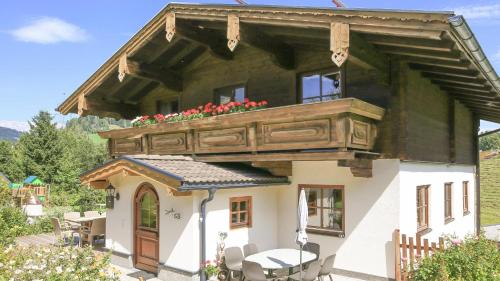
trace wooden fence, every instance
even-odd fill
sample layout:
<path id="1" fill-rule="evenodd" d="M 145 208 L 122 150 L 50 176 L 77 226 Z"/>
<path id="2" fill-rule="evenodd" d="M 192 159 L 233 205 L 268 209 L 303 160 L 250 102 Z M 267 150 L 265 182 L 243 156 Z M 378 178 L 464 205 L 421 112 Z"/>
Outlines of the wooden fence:
<path id="1" fill-rule="evenodd" d="M 396 229 L 393 234 L 393 239 L 395 250 L 395 275 L 396 281 L 407 281 L 412 279 L 412 271 L 422 258 L 428 256 L 437 251 L 442 251 L 445 247 L 443 237 L 440 237 L 438 243 L 435 242 L 429 243 L 428 239 L 422 239 L 417 233 L 414 237 L 410 237 L 405 234 L 401 234 L 399 229 Z"/>

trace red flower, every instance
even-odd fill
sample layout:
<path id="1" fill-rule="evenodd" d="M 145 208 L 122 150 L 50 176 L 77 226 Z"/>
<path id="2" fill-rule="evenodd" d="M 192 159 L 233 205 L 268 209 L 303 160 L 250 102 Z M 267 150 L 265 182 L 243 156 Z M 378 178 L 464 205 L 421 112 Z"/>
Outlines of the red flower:
<path id="1" fill-rule="evenodd" d="M 263 104 L 261 105 L 265 106 L 269 103 L 265 100 L 264 100 L 260 102 Z"/>
<path id="2" fill-rule="evenodd" d="M 244 103 L 248 103 L 249 101 L 249 99 L 248 98 L 244 98 Z"/>

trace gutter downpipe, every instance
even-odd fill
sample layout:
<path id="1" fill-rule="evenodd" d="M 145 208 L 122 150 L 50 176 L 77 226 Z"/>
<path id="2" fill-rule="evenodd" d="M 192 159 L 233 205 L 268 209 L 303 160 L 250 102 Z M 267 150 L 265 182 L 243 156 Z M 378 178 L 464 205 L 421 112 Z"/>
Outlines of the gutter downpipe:
<path id="1" fill-rule="evenodd" d="M 201 216 L 200 219 L 200 226 L 201 230 L 200 237 L 200 264 L 203 264 L 206 260 L 206 207 L 207 203 L 213 200 L 216 192 L 217 188 L 213 187 L 215 188 L 210 188 L 208 191 L 208 197 L 202 200 L 200 207 Z M 206 281 L 206 277 L 204 272 L 200 269 L 200 281 Z"/>

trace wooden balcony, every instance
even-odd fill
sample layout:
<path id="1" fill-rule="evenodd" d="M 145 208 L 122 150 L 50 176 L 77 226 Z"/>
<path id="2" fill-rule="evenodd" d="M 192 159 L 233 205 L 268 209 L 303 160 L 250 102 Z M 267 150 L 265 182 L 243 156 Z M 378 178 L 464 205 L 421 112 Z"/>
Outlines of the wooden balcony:
<path id="1" fill-rule="evenodd" d="M 168 154 L 182 154 L 195 156 L 208 160 L 219 161 L 263 161 L 263 155 L 268 155 L 272 161 L 279 161 L 280 155 L 302 154 L 309 153 L 319 149 L 340 152 L 346 152 L 354 150 L 368 151 L 372 150 L 377 136 L 377 122 L 383 118 L 384 109 L 354 98 L 348 98 L 326 102 L 294 105 L 204 118 L 196 120 L 173 123 L 165 123 L 137 128 L 131 128 L 100 132 L 101 137 L 110 139 L 109 144 L 110 154 L 113 156 L 143 154 L 163 155 Z M 283 161 L 294 159 L 287 156 Z M 245 160 L 246 155 L 254 159 Z M 326 157 L 328 151 L 321 154 Z"/>

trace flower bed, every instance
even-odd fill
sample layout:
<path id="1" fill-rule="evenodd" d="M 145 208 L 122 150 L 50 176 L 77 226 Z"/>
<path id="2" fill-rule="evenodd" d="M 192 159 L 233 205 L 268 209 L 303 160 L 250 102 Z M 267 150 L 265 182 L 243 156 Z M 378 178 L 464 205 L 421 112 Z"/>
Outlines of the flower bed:
<path id="1" fill-rule="evenodd" d="M 37 247 L 33 246 L 28 248 L 10 246 L 6 248 L 0 248 L 0 280 L 89 280 L 110 281 L 119 280 L 119 271 L 109 265 L 109 255 L 95 254 L 90 247 L 81 248 L 49 246 L 43 247 Z"/>
<path id="2" fill-rule="evenodd" d="M 221 105 L 216 105 L 210 102 L 204 105 L 201 105 L 196 108 L 189 109 L 179 113 L 174 113 L 165 115 L 161 114 L 157 114 L 152 116 L 147 115 L 138 117 L 131 122 L 134 127 L 140 127 L 154 124 L 163 123 L 176 122 L 199 119 L 206 117 L 242 112 L 251 111 L 266 108 L 268 104 L 266 100 L 257 102 L 246 99 L 242 102 L 231 102 Z"/>

